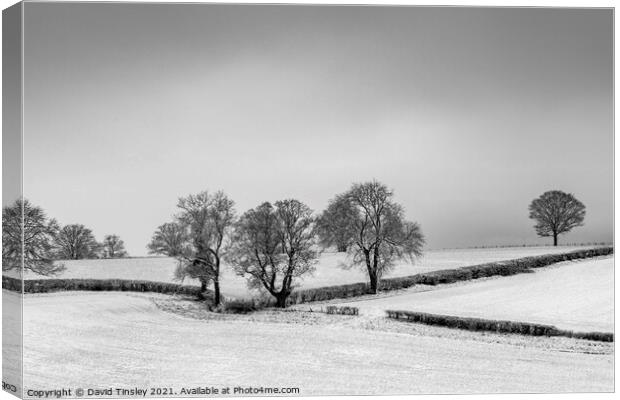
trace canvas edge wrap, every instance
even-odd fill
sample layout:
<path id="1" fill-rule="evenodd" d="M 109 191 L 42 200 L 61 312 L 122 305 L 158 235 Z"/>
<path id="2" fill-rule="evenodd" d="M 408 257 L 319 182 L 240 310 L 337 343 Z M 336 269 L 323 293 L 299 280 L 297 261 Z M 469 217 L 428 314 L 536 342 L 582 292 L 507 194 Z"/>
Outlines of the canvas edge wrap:
<path id="1" fill-rule="evenodd" d="M 3 207 L 23 198 L 23 8 L 23 1 L 3 10 L 2 17 L 3 34 L 2 49 L 3 53 L 2 72 L 3 91 L 2 96 L 3 117 L 2 124 L 2 171 Z M 19 356 L 18 360 L 6 359 L 3 351 L 3 390 L 20 398 L 24 398 L 23 387 L 23 293 L 10 293 L 3 289 L 3 347 L 10 346 L 19 346 Z M 18 369 L 19 382 L 9 382 L 4 380 L 6 369 Z M 23 266 L 17 272 L 22 279 Z"/>

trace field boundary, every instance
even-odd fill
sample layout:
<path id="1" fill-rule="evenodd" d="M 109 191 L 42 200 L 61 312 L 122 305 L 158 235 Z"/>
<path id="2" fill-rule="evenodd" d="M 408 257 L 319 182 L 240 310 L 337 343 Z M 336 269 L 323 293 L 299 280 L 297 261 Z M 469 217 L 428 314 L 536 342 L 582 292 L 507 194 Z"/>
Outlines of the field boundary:
<path id="1" fill-rule="evenodd" d="M 453 269 L 440 270 L 408 276 L 381 279 L 379 291 L 388 291 L 404 289 L 420 284 L 427 285 L 439 285 L 494 276 L 507 276 L 531 272 L 535 269 L 561 262 L 609 255 L 614 253 L 613 247 L 601 247 L 589 249 L 577 250 L 571 252 L 528 257 L 469 266 Z M 172 283 L 138 280 L 110 279 L 28 279 L 24 280 L 3 276 L 2 287 L 8 290 L 27 293 L 41 293 L 65 291 L 117 291 L 150 292 L 169 294 L 182 294 L 201 297 L 200 287 Z M 358 283 L 299 290 L 292 293 L 287 300 L 287 305 L 356 297 L 369 294 L 369 285 L 364 282 Z"/>
<path id="2" fill-rule="evenodd" d="M 614 334 L 607 332 L 578 332 L 560 329 L 552 325 L 524 322 L 504 320 L 493 320 L 478 318 L 465 317 L 409 311 L 393 310 L 386 310 L 387 317 L 393 319 L 408 322 L 440 326 L 456 329 L 475 331 L 486 331 L 502 333 L 513 333 L 525 335 L 540 336 L 560 336 L 572 338 L 606 342 L 614 342 Z"/>
<path id="3" fill-rule="evenodd" d="M 18 292 L 22 292 L 22 284 L 24 293 L 44 293 L 66 291 L 119 291 L 142 292 L 152 292 L 166 294 L 180 294 L 198 296 L 202 295 L 200 287 L 183 285 L 172 283 L 138 280 L 108 279 L 48 279 L 22 280 L 15 278 L 4 276 L 2 278 L 2 288 L 12 291 Z"/>
<path id="4" fill-rule="evenodd" d="M 595 248 L 578 250 L 565 253 L 540 255 L 463 267 L 455 269 L 447 269 L 407 276 L 382 279 L 379 285 L 379 291 L 388 291 L 404 289 L 420 284 L 433 286 L 494 276 L 509 276 L 524 273 L 532 273 L 535 269 L 561 262 L 610 255 L 614 252 L 614 247 L 601 247 Z M 291 305 L 303 303 L 357 297 L 369 294 L 369 285 L 365 283 L 350 284 L 324 287 L 309 289 L 304 289 L 291 293 L 286 305 Z"/>

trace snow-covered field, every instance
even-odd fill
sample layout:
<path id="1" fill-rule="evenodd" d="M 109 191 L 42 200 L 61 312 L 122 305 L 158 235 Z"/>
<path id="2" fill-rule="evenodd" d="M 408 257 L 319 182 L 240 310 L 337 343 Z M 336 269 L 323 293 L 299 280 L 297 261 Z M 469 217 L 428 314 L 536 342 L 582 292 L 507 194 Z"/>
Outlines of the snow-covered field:
<path id="1" fill-rule="evenodd" d="M 67 292 L 24 296 L 24 388 L 43 389 L 61 387 L 126 388 L 168 387 L 180 394 L 181 388 L 208 387 L 300 387 L 300 395 L 345 394 L 552 392 L 613 391 L 613 344 L 562 338 L 550 338 L 463 331 L 387 320 L 384 309 L 407 309 L 446 314 L 549 323 L 574 330 L 613 330 L 613 257 L 552 265 L 534 273 L 433 287 L 418 287 L 351 302 L 362 310 L 359 318 L 300 311 L 264 311 L 242 316 L 209 313 L 202 303 L 184 297 L 153 294 L 106 292 Z M 68 262 L 65 278 L 116 278 L 170 281 L 175 261 L 162 258 Z M 431 251 L 415 266 L 399 266 L 391 276 L 403 275 L 532 255 L 571 251 L 570 247 Z M 365 280 L 362 271 L 347 271 L 336 267 L 343 255 L 324 254 L 315 276 L 305 281 L 305 287 L 334 285 Z M 19 333 L 15 326 L 5 327 L 3 355 L 5 360 L 19 360 Z M 228 294 L 248 294 L 244 280 L 226 271 L 223 290 Z M 3 381 L 18 384 L 19 367 L 4 363 Z M 19 295 L 3 291 L 4 310 L 19 310 Z"/>
<path id="2" fill-rule="evenodd" d="M 433 290 L 422 291 L 420 286 L 411 289 L 388 295 L 381 298 L 350 302 L 342 302 L 342 305 L 352 305 L 360 308 L 360 312 L 375 315 L 383 314 L 388 309 L 417 311 L 448 315 L 528 322 L 556 325 L 558 328 L 589 332 L 594 331 L 613 332 L 614 282 L 614 257 L 562 263 L 539 269 L 534 273 L 466 282 L 429 288 Z"/>
<path id="3" fill-rule="evenodd" d="M 170 387 L 177 392 L 184 387 L 208 386 L 223 387 L 300 387 L 300 395 L 345 394 L 463 393 L 612 391 L 614 387 L 613 374 L 613 344 L 581 341 L 563 338 L 534 338 L 515 335 L 482 334 L 401 323 L 384 319 L 370 319 L 297 312 L 264 312 L 249 316 L 226 316 L 224 320 L 191 318 L 187 312 L 171 312 L 158 303 L 171 304 L 170 310 L 198 309 L 197 314 L 209 315 L 199 303 L 165 295 L 125 293 L 66 292 L 26 296 L 24 303 L 24 360 L 26 389 L 94 387 Z M 5 303 L 18 307 L 18 295 L 5 292 Z M 5 370 L 4 381 L 15 381 L 15 377 Z"/>
<path id="4" fill-rule="evenodd" d="M 473 249 L 432 250 L 425 253 L 423 257 L 414 264 L 399 264 L 388 276 L 403 276 L 436 270 L 445 269 L 536 255 L 568 252 L 584 247 L 562 247 L 528 247 Z M 65 261 L 66 271 L 57 277 L 66 278 L 106 279 L 111 278 L 145 280 L 165 282 L 174 282 L 175 259 L 154 257 L 129 259 Z M 357 268 L 346 270 L 338 266 L 344 259 L 344 253 L 323 253 L 314 274 L 298 281 L 300 287 L 309 288 L 346 284 L 367 281 L 366 271 Z M 234 297 L 247 297 L 252 295 L 243 277 L 237 276 L 228 266 L 222 268 L 221 287 L 224 295 Z M 24 279 L 40 279 L 44 277 L 26 273 Z M 186 280 L 184 284 L 199 285 L 196 281 Z"/>

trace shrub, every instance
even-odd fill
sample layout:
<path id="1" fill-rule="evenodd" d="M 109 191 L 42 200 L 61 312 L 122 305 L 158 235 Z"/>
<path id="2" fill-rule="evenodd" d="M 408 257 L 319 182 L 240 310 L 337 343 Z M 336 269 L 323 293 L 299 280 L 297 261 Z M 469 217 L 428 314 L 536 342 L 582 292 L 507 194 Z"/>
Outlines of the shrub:
<path id="1" fill-rule="evenodd" d="M 334 306 L 327 306 L 326 309 L 326 313 L 329 314 L 351 315 L 358 315 L 360 310 L 356 307 L 344 306 L 340 307 Z"/>
<path id="2" fill-rule="evenodd" d="M 364 283 L 351 284 L 325 287 L 314 289 L 306 289 L 294 292 L 289 296 L 287 304 L 295 304 L 307 302 L 322 301 L 340 298 L 357 297 L 368 293 L 370 288 Z"/>
<path id="3" fill-rule="evenodd" d="M 259 310 L 261 308 L 259 304 L 253 300 L 243 299 L 233 299 L 224 302 L 221 308 L 221 312 L 225 313 L 236 314 L 245 314 Z"/>

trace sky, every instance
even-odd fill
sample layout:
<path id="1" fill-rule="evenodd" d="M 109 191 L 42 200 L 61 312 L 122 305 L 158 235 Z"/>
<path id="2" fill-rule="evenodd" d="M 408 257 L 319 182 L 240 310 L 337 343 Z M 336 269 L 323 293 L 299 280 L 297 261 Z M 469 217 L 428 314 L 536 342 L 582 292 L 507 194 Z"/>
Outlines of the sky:
<path id="1" fill-rule="evenodd" d="M 491 245 L 552 243 L 550 239 L 537 238 L 528 214 L 528 203 L 545 191 L 556 189 L 572 193 L 587 206 L 585 225 L 560 238 L 560 242 L 612 241 L 613 192 L 612 11 L 608 9 L 539 9 L 306 6 L 25 3 L 24 106 L 24 195 L 63 224 L 80 223 L 92 229 L 99 240 L 111 232 L 120 235 L 132 256 L 143 256 L 154 229 L 173 218 L 178 197 L 202 191 L 225 190 L 241 213 L 264 202 L 297 197 L 319 213 L 333 196 L 347 190 L 352 183 L 377 179 L 394 190 L 394 199 L 405 207 L 407 217 L 420 223 L 430 249 Z"/>

